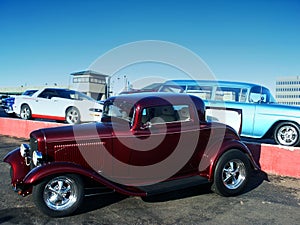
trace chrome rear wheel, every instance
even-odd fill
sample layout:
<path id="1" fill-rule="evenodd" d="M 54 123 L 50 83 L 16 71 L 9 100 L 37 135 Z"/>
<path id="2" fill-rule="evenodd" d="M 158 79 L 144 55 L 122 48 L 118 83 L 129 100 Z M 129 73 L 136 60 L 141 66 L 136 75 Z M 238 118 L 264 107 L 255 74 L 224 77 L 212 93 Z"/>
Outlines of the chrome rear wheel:
<path id="1" fill-rule="evenodd" d="M 21 107 L 20 116 L 22 119 L 27 120 L 31 119 L 31 111 L 30 107 L 26 104 L 27 105 L 24 105 Z"/>
<path id="2" fill-rule="evenodd" d="M 242 193 L 248 182 L 250 175 L 251 171 L 251 167 L 250 162 L 247 156 L 242 151 L 235 149 L 231 149 L 224 153 L 219 159 L 215 168 L 214 175 L 214 182 L 213 180 L 212 190 L 218 194 L 224 196 L 234 196 Z"/>
<path id="3" fill-rule="evenodd" d="M 233 159 L 233 160 L 228 161 L 223 168 L 222 176 L 223 178 L 223 183 L 227 189 L 236 189 L 243 183 L 246 178 L 246 170 L 245 165 L 241 160 L 237 159 Z"/>
<path id="4" fill-rule="evenodd" d="M 277 127 L 274 132 L 274 138 L 276 143 L 280 145 L 289 146 L 296 146 L 299 144 L 300 138 L 299 136 L 300 134 L 299 128 L 293 123 L 289 122 L 284 122 L 286 123 L 280 123 Z"/>

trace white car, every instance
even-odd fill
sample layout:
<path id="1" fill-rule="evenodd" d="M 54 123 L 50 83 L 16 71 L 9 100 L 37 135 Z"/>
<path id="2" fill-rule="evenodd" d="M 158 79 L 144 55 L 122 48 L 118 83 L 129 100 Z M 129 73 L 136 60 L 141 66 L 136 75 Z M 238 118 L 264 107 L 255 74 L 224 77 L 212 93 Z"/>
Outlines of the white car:
<path id="1" fill-rule="evenodd" d="M 60 121 L 65 121 L 70 124 L 77 124 L 83 122 L 100 121 L 102 113 L 103 106 L 88 96 L 80 92 L 73 90 L 68 89 L 52 88 L 45 88 L 36 92 L 31 96 L 16 96 L 15 101 L 13 106 L 13 110 L 17 116 L 23 119 L 27 120 L 33 118 L 38 118 L 55 120 Z"/>

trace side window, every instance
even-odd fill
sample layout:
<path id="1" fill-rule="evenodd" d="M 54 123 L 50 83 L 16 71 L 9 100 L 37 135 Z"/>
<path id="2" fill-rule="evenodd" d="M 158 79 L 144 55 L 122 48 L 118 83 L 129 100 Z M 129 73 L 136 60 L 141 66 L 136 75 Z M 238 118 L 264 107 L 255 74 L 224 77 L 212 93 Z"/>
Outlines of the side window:
<path id="1" fill-rule="evenodd" d="M 151 122 L 151 124 L 156 124 L 174 122 L 185 121 L 189 121 L 190 119 L 190 115 L 189 106 L 187 105 L 173 105 L 175 106 L 170 105 L 166 105 L 164 106 L 144 108 L 142 112 L 142 124 L 144 124 L 148 122 Z"/>
<path id="2" fill-rule="evenodd" d="M 56 92 L 55 92 L 51 90 L 44 90 L 41 94 L 40 93 L 38 97 L 43 98 L 50 99 L 55 96 L 56 96 Z"/>
<path id="3" fill-rule="evenodd" d="M 70 95 L 72 94 L 70 93 L 74 93 L 73 92 L 62 90 L 58 90 L 57 93 L 58 96 L 62 98 L 71 99 Z"/>
<path id="4" fill-rule="evenodd" d="M 256 86 L 251 89 L 249 97 L 249 102 L 256 103 L 266 103 L 270 101 L 270 95 L 269 90 L 265 88 L 260 86 Z"/>
<path id="5" fill-rule="evenodd" d="M 248 89 L 244 88 L 242 89 L 241 89 L 239 102 L 246 102 L 247 98 L 247 90 Z"/>
<path id="6" fill-rule="evenodd" d="M 187 105 L 178 105 L 174 106 L 176 113 L 178 116 L 178 120 L 181 121 L 190 121 L 191 117 L 190 118 L 190 113 L 189 106 Z"/>
<path id="7" fill-rule="evenodd" d="M 201 98 L 202 99 L 207 100 L 211 99 L 212 93 L 212 87 L 210 86 L 189 86 L 188 85 L 186 93 L 187 92 L 189 94 L 194 95 Z"/>
<path id="8" fill-rule="evenodd" d="M 237 102 L 239 101 L 239 97 L 241 92 L 241 88 L 233 88 L 223 87 L 219 87 L 216 89 L 215 96 L 215 100 L 218 101 L 226 101 Z"/>

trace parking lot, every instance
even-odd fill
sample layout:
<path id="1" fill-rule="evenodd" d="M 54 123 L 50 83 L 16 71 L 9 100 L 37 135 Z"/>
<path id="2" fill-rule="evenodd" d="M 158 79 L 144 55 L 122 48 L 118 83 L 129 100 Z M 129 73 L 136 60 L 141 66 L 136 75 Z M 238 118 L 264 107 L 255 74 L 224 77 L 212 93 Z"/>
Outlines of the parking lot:
<path id="1" fill-rule="evenodd" d="M 275 176 L 262 173 L 254 173 L 247 191 L 243 195 L 229 198 L 221 197 L 211 192 L 209 186 L 196 187 L 144 199 L 136 197 L 129 197 L 116 194 L 86 198 L 84 204 L 75 215 L 67 218 L 59 218 L 55 219 L 45 216 L 38 211 L 32 201 L 31 196 L 23 198 L 12 191 L 10 186 L 9 171 L 9 166 L 1 161 L 0 166 L 1 185 L 0 220 L 0 224 L 57 224 L 61 223 L 66 224 L 297 224 L 300 220 L 300 179 Z M 0 136 L 0 156 L 2 160 L 5 154 L 27 140 L 17 139 L 4 136 Z"/>

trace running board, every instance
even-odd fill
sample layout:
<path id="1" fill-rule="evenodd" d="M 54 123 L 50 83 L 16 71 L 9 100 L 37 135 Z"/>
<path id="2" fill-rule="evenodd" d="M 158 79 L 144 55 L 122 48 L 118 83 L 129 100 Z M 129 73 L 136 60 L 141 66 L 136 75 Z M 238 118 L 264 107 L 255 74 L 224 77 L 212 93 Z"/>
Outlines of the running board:
<path id="1" fill-rule="evenodd" d="M 200 185 L 209 183 L 208 179 L 198 176 L 193 176 L 186 178 L 173 180 L 162 182 L 155 184 L 144 186 L 139 186 L 138 188 L 143 191 L 147 193 L 147 196 L 150 196 L 159 194 L 178 190 Z"/>
<path id="2" fill-rule="evenodd" d="M 90 188 L 84 188 L 85 192 L 84 196 L 87 197 L 93 196 L 104 195 L 111 194 L 115 192 L 115 191 L 106 187 L 92 187 Z"/>

